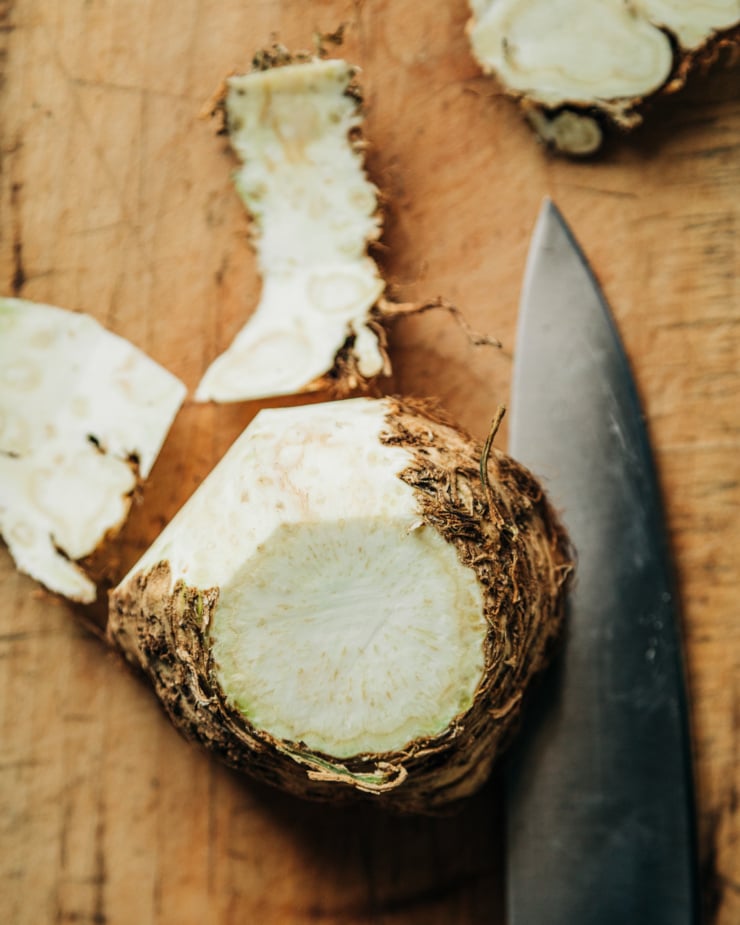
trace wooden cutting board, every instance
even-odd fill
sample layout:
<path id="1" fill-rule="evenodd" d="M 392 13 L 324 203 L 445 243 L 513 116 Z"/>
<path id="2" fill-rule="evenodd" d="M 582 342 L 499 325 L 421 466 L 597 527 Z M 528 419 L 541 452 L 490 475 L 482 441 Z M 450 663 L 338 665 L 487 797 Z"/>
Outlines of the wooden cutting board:
<path id="1" fill-rule="evenodd" d="M 347 25 L 343 55 L 363 68 L 370 172 L 387 199 L 382 265 L 399 298 L 447 297 L 463 309 L 473 327 L 499 336 L 503 350 L 473 349 L 449 318 L 428 316 L 399 324 L 391 338 L 396 377 L 386 388 L 438 399 L 480 438 L 496 405 L 507 400 L 517 305 L 528 240 L 543 195 L 551 194 L 572 224 L 604 286 L 634 366 L 655 444 L 684 605 L 700 806 L 699 831 L 707 920 L 727 925 L 740 922 L 740 624 L 737 601 L 740 572 L 740 260 L 740 110 L 737 73 L 724 64 L 680 98 L 655 110 L 653 124 L 591 164 L 555 160 L 538 145 L 512 105 L 478 74 L 463 35 L 467 12 L 464 0 L 420 4 L 417 0 L 177 0 L 0 0 L 1 144 L 0 291 L 87 312 L 161 361 L 193 390 L 210 360 L 225 347 L 257 302 L 259 288 L 244 212 L 230 181 L 233 161 L 214 125 L 198 115 L 225 73 L 246 67 L 253 51 L 276 35 L 292 48 L 310 46 L 313 33 Z M 85 630 L 74 610 L 16 573 L 3 546 L 0 556 L 0 920 L 11 925 L 86 923 L 105 925 L 287 923 L 443 925 L 502 921 L 502 792 L 498 777 L 456 817 L 435 819 L 390 819 L 370 807 L 338 810 L 294 801 L 239 778 L 178 737 L 144 684 Z M 256 403 L 201 407 L 188 400 L 110 563 L 114 579 L 135 560 L 259 409 Z"/>

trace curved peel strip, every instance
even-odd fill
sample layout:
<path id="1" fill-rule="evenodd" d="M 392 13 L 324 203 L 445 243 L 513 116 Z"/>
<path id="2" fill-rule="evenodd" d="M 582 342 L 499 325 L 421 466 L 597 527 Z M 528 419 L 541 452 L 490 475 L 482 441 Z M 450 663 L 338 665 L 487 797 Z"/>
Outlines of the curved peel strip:
<path id="1" fill-rule="evenodd" d="M 262 297 L 255 313 L 227 350 L 210 365 L 197 389 L 196 400 L 233 401 L 305 392 L 334 367 L 336 358 L 350 336 L 355 336 L 352 352 L 359 379 L 372 379 L 384 370 L 386 359 L 372 329 L 368 327 L 369 313 L 385 289 L 376 266 L 367 255 L 367 245 L 381 232 L 376 189 L 365 177 L 361 155 L 350 139 L 362 122 L 357 101 L 350 91 L 355 71 L 342 60 L 312 60 L 229 78 L 225 104 L 227 127 L 231 143 L 242 164 L 236 176 L 236 186 L 253 220 L 253 239 L 263 280 Z"/>
<path id="2" fill-rule="evenodd" d="M 56 592 L 85 603 L 95 599 L 95 586 L 74 561 L 93 553 L 105 536 L 125 520 L 138 479 L 147 477 L 186 392 L 183 384 L 127 341 L 107 331 L 91 317 L 19 299 L 0 299 L 0 531 L 19 568 Z"/>

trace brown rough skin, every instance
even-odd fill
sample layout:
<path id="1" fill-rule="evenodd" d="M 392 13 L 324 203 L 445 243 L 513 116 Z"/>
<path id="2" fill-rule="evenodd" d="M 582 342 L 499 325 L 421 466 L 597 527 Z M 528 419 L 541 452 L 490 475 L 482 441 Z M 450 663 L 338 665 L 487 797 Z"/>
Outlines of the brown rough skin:
<path id="1" fill-rule="evenodd" d="M 457 716 L 442 734 L 409 742 L 401 751 L 358 755 L 342 761 L 307 748 L 303 743 L 279 740 L 250 724 L 226 699 L 216 680 L 209 640 L 209 624 L 220 593 L 218 588 L 200 589 L 188 587 L 180 580 L 172 591 L 167 561 L 132 576 L 112 594 L 108 633 L 112 641 L 149 676 L 172 721 L 185 736 L 202 743 L 228 765 L 302 797 L 335 801 L 364 794 L 401 812 L 433 812 L 471 794 L 485 782 L 493 762 L 513 732 L 528 685 L 551 657 L 563 626 L 565 593 L 573 562 L 566 537 L 539 484 L 527 470 L 498 450 L 490 451 L 485 486 L 479 469 L 483 448 L 424 403 L 393 400 L 382 441 L 409 449 L 415 462 L 398 475 L 415 490 L 423 520 L 455 546 L 461 562 L 475 571 L 483 593 L 488 629 L 484 643 L 486 668 L 471 709 Z"/>

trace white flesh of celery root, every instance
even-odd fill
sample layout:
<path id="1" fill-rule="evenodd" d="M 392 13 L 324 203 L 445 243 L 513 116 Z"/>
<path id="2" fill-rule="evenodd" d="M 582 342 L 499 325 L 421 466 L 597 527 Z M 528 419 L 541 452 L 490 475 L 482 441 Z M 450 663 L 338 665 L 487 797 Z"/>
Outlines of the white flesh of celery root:
<path id="1" fill-rule="evenodd" d="M 676 90 L 683 84 L 690 66 L 707 54 L 718 34 L 740 25 L 740 0 L 628 0 L 470 0 L 473 17 L 468 27 L 473 54 L 486 72 L 495 74 L 503 87 L 521 100 L 531 120 L 544 139 L 558 149 L 573 154 L 590 154 L 602 144 L 602 122 L 610 121 L 625 129 L 640 123 L 639 108 L 645 99 L 663 89 Z"/>
<path id="2" fill-rule="evenodd" d="M 78 601 L 92 602 L 97 588 L 75 561 L 92 554 L 108 533 L 120 526 L 127 516 L 132 494 L 139 480 L 147 477 L 186 391 L 177 379 L 128 342 L 106 330 L 89 316 L 17 299 L 0 299 L 0 531 L 18 567 L 53 591 Z"/>
<path id="3" fill-rule="evenodd" d="M 180 579 L 198 588 L 220 588 L 210 632 L 220 685 L 246 718 L 273 735 L 337 756 L 393 750 L 416 738 L 441 732 L 458 712 L 469 707 L 483 669 L 484 621 L 481 594 L 473 571 L 462 567 L 452 546 L 421 521 L 413 489 L 396 477 L 412 460 L 406 449 L 381 444 L 386 405 L 363 398 L 331 404 L 262 411 L 221 463 L 136 566 L 137 573 L 166 559 L 170 564 L 172 587 Z"/>
<path id="4" fill-rule="evenodd" d="M 355 72 L 342 60 L 313 60 L 229 78 L 225 101 L 226 123 L 231 143 L 242 164 L 236 175 L 236 186 L 252 218 L 254 242 L 263 283 L 260 304 L 230 347 L 209 366 L 196 392 L 196 400 L 232 401 L 309 391 L 332 367 L 347 338 L 354 334 L 353 361 L 360 379 L 370 379 L 384 372 L 385 358 L 374 331 L 368 325 L 369 313 L 385 289 L 374 261 L 367 254 L 367 244 L 378 237 L 380 229 L 376 189 L 365 177 L 362 156 L 349 136 L 362 123 L 357 100 L 348 90 Z"/>

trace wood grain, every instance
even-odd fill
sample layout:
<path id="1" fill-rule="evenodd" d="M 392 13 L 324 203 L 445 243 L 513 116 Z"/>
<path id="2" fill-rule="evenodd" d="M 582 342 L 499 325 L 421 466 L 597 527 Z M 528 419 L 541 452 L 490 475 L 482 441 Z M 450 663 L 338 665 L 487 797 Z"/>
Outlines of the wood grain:
<path id="1" fill-rule="evenodd" d="M 736 71 L 722 66 L 680 98 L 655 110 L 651 124 L 592 164 L 556 161 L 539 147 L 513 107 L 477 72 L 462 33 L 468 10 L 462 0 L 422 5 L 414 0 L 178 0 L 0 0 L 0 291 L 87 312 L 161 361 L 193 390 L 210 360 L 227 345 L 257 301 L 259 286 L 244 213 L 229 181 L 234 162 L 200 111 L 225 73 L 247 65 L 252 52 L 275 33 L 290 47 L 307 47 L 314 32 L 348 24 L 343 54 L 363 67 L 370 171 L 387 198 L 386 229 L 379 257 L 397 295 L 411 299 L 443 295 L 463 308 L 473 326 L 499 336 L 503 350 L 473 350 L 449 318 L 428 316 L 399 323 L 391 341 L 396 373 L 390 388 L 439 399 L 466 426 L 481 437 L 496 404 L 507 398 L 517 303 L 529 235 L 543 194 L 553 195 L 583 242 L 611 303 L 635 369 L 655 444 L 684 606 L 700 807 L 699 822 L 707 921 L 727 925 L 740 921 L 740 622 L 737 618 L 740 547 L 740 260 L 740 113 Z M 455 818 L 390 819 L 368 808 L 338 811 L 294 801 L 237 778 L 176 736 L 145 686 L 83 629 L 74 611 L 16 573 L 4 547 L 0 552 L 0 890 L 3 922 L 162 925 L 196 923 L 477 923 L 502 921 L 501 795 L 497 778 Z M 129 566 L 194 489 L 259 407 L 253 403 L 215 408 L 187 403 L 111 559 L 112 579 Z"/>

